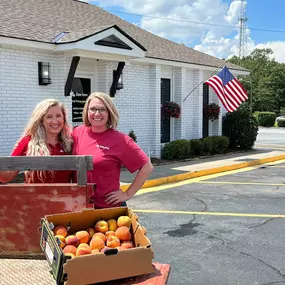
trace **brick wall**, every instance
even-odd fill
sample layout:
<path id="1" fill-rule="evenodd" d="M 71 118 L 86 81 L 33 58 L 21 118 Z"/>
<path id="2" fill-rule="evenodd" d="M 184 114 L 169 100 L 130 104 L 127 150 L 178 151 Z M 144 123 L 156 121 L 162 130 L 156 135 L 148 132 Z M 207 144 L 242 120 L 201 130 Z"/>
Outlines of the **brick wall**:
<path id="1" fill-rule="evenodd" d="M 36 50 L 19 48 L 11 46 L 5 46 L 1 45 L 0 48 L 0 134 L 0 155 L 9 155 L 15 143 L 20 136 L 28 120 L 35 105 L 44 99 L 49 98 L 56 98 L 67 104 L 67 107 L 71 107 L 69 97 L 64 97 L 64 85 L 70 62 L 64 59 L 62 54 L 54 54 L 51 52 L 41 52 Z M 45 86 L 38 85 L 38 61 L 49 62 L 51 66 L 51 70 L 52 84 Z"/>
<path id="2" fill-rule="evenodd" d="M 171 78 L 172 90 L 172 100 L 176 101 L 182 108 L 181 118 L 172 120 L 172 139 L 179 139 L 184 138 L 189 139 L 202 137 L 202 84 L 183 103 L 184 99 L 191 90 L 200 83 L 204 75 L 201 70 L 169 67 L 152 64 L 142 64 L 130 63 L 125 65 L 123 72 L 124 89 L 118 90 L 113 100 L 120 113 L 119 130 L 126 133 L 133 129 L 137 137 L 138 143 L 151 157 L 160 157 L 161 146 L 160 141 L 160 79 L 166 77 Z M 9 155 L 15 143 L 20 136 L 36 104 L 46 98 L 55 98 L 65 103 L 69 111 L 69 120 L 71 123 L 71 96 L 64 97 L 64 87 L 72 58 L 56 53 L 38 50 L 19 48 L 11 46 L 0 46 L 0 155 Z M 113 69 L 117 68 L 118 62 L 92 59 L 81 59 L 77 70 L 77 74 L 85 73 L 93 77 L 92 91 L 100 91 L 109 94 L 112 81 Z M 51 66 L 51 72 L 52 84 L 45 86 L 38 85 L 38 61 L 49 62 Z"/>

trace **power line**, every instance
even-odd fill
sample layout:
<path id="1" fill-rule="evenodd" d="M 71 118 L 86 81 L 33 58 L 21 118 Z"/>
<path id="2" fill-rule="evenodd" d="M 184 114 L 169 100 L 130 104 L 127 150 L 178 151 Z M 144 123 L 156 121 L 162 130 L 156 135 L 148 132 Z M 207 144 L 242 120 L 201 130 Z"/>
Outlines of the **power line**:
<path id="1" fill-rule="evenodd" d="M 155 16 L 147 15 L 132 13 L 118 11 L 110 10 L 106 10 L 109 12 L 113 13 L 130 15 L 135 16 L 151 18 L 156 19 L 171 21 L 178 22 L 190 23 L 193 24 L 210 26 L 214 26 L 226 28 L 232 28 L 236 29 L 239 27 L 237 26 L 233 26 L 217 24 L 201 22 L 198 22 L 186 20 L 181 20 L 170 18 L 159 17 Z M 261 31 L 266 32 L 285 33 L 285 30 L 273 30 L 269 29 L 253 28 L 248 27 L 249 30 Z"/>

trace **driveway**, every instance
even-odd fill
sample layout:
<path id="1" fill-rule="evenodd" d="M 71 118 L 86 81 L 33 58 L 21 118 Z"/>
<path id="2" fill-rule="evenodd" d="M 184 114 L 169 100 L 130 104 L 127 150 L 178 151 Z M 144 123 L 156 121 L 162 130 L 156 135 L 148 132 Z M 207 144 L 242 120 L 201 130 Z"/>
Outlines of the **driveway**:
<path id="1" fill-rule="evenodd" d="M 285 245 L 284 241 L 285 229 L 285 180 L 284 176 L 285 162 L 273 163 L 253 168 L 244 169 L 225 174 L 219 174 L 170 185 L 153 188 L 151 192 L 134 197 L 127 205 L 136 210 L 141 222 L 147 229 L 155 254 L 155 261 L 163 263 L 170 263 L 172 268 L 168 285 L 185 284 L 190 285 L 203 285 L 207 284 L 216 285 L 264 285 L 285 284 L 285 272 L 284 259 Z"/>
<path id="2" fill-rule="evenodd" d="M 285 245 L 284 241 L 285 231 L 285 180 L 284 176 L 285 166 L 285 160 L 254 167 L 192 179 L 187 181 L 145 189 L 145 193 L 135 196 L 128 204 L 138 215 L 140 223 L 148 230 L 147 234 L 152 244 L 155 256 L 154 261 L 171 264 L 171 271 L 168 285 L 270 285 L 285 284 L 285 272 L 284 259 Z M 0 285 L 16 285 L 56 285 L 49 272 L 50 269 L 46 260 L 0 260 Z"/>
<path id="3" fill-rule="evenodd" d="M 285 149 L 285 128 L 271 128 L 259 127 L 259 129 L 257 139 L 255 143 L 255 146 L 266 145 L 271 145 L 277 147 L 275 146 L 284 147 Z"/>

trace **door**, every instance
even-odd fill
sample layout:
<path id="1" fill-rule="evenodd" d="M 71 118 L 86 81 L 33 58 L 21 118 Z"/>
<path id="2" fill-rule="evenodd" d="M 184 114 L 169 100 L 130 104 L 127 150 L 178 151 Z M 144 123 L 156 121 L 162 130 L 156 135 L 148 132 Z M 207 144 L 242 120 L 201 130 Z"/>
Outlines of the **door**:
<path id="1" fill-rule="evenodd" d="M 83 77 L 74 77 L 72 85 L 72 125 L 74 126 L 81 125 L 82 123 L 82 113 L 84 105 L 87 99 L 91 92 L 91 78 Z"/>
<path id="2" fill-rule="evenodd" d="M 161 104 L 165 103 L 166 101 L 170 101 L 171 99 L 171 80 L 169 79 L 161 78 Z M 170 118 L 163 118 L 161 115 L 161 143 L 165 143 L 170 142 Z"/>
<path id="3" fill-rule="evenodd" d="M 207 104 L 209 104 L 209 87 L 208 85 L 204 83 L 203 86 L 203 106 Z M 209 120 L 203 116 L 203 138 L 208 137 L 209 135 Z"/>

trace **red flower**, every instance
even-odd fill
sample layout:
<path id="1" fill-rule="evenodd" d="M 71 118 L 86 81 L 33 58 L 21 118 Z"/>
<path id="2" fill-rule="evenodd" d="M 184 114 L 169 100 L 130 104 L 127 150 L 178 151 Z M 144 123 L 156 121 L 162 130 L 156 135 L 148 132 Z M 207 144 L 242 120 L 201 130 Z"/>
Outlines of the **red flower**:
<path id="1" fill-rule="evenodd" d="M 179 105 L 177 103 L 173 102 L 171 102 L 167 101 L 161 105 L 161 114 L 163 118 L 168 118 L 172 117 L 174 118 L 178 118 L 180 117 L 180 113 L 181 109 Z"/>
<path id="2" fill-rule="evenodd" d="M 211 121 L 215 120 L 219 118 L 220 110 L 220 106 L 214 103 L 209 103 L 211 104 L 204 105 L 203 108 L 203 116 L 207 119 L 211 120 Z"/>

